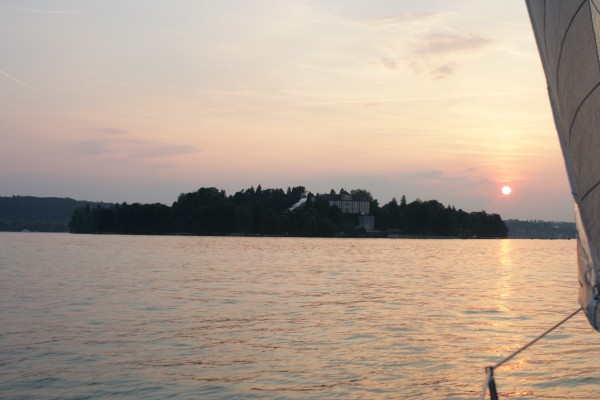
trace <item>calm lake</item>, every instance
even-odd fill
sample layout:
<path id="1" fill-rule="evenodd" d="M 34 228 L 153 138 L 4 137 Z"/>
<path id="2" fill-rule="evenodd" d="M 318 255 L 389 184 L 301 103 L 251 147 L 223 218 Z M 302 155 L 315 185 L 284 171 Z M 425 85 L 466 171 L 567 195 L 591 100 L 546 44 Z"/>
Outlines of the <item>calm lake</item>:
<path id="1" fill-rule="evenodd" d="M 0 233 L 0 399 L 85 399 L 113 398 L 132 399 L 298 399 L 478 399 L 485 376 L 484 367 L 495 363 L 577 309 L 576 241 L 504 240 L 315 239 L 295 238 L 167 237 L 22 233 Z M 600 388 L 600 338 L 581 314 L 495 372 L 499 391 L 506 397 L 529 399 L 597 399 Z"/>

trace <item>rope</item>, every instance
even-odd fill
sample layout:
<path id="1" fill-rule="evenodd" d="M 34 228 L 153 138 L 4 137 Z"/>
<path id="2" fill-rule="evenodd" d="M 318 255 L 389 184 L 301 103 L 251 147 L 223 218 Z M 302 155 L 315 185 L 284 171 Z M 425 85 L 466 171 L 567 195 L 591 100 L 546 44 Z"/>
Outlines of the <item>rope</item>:
<path id="1" fill-rule="evenodd" d="M 494 378 L 494 371 L 492 367 L 486 367 L 486 378 L 483 384 L 481 393 L 480 400 L 484 400 L 489 387 L 491 400 L 497 400 L 497 395 Z"/>
<path id="2" fill-rule="evenodd" d="M 483 389 L 481 395 L 481 400 L 484 400 L 488 387 L 491 389 L 491 385 L 494 384 L 494 390 L 495 392 L 494 374 L 494 370 L 498 368 L 510 360 L 523 351 L 532 346 L 538 341 L 565 323 L 570 319 L 584 309 L 581 307 L 556 324 L 534 339 L 493 366 L 486 367 L 486 378 L 484 382 Z M 492 392 L 491 394 L 492 398 L 494 398 Z"/>
<path id="3" fill-rule="evenodd" d="M 492 367 L 494 369 L 498 368 L 523 351 L 535 344 L 538 341 L 566 322 L 573 317 L 583 309 L 581 307 L 574 312 L 555 325 L 544 332 L 544 333 L 537 337 L 521 348 L 502 360 Z"/>

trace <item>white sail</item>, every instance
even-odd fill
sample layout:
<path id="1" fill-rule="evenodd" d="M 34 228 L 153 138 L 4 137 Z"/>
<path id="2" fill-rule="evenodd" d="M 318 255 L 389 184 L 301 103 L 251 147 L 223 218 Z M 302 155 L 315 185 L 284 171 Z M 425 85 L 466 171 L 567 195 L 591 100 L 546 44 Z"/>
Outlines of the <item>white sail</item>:
<path id="1" fill-rule="evenodd" d="M 599 289 L 600 285 L 600 80 L 600 0 L 526 0 L 527 5 L 548 85 L 549 96 L 575 203 L 575 210 L 578 233 L 578 251 L 579 301 L 593 327 L 600 331 Z"/>

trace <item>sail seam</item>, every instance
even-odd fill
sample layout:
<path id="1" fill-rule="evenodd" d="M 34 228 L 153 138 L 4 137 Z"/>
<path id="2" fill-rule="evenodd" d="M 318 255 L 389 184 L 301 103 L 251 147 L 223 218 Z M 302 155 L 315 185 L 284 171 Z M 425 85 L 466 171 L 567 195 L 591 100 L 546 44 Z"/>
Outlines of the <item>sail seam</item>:
<path id="1" fill-rule="evenodd" d="M 568 134 L 569 140 L 569 148 L 571 141 L 572 133 L 572 129 L 574 125 L 577 118 L 579 112 L 585 103 L 588 99 L 600 85 L 599 81 L 584 98 L 579 105 L 574 114 L 570 125 Z M 596 11 L 596 12 L 600 12 L 592 0 L 588 0 L 589 3 L 591 3 L 590 10 L 590 23 L 594 32 L 595 37 L 595 33 L 593 17 L 593 10 L 591 9 L 592 5 Z M 597 40 L 594 40 L 594 45 L 596 50 L 596 54 L 598 54 L 598 47 Z M 600 70 L 600 65 L 597 64 L 598 69 Z M 581 197 L 582 201 L 585 196 Z M 598 57 L 595 58 L 598 60 Z M 565 36 L 566 39 L 566 33 Z"/>
<path id="2" fill-rule="evenodd" d="M 598 9 L 598 8 L 593 0 L 589 0 L 591 1 L 591 3 L 598 13 L 600 13 L 600 9 Z"/>
<path id="3" fill-rule="evenodd" d="M 583 202 L 586 197 L 600 185 L 600 180 L 599 180 L 589 189 L 585 192 L 581 198 L 581 202 Z"/>
<path id="4" fill-rule="evenodd" d="M 579 196 L 576 191 L 577 186 L 576 178 L 572 172 L 572 168 L 571 163 L 567 156 L 567 139 L 569 132 L 564 129 L 559 117 L 557 100 L 558 94 L 553 88 L 556 84 L 556 79 L 552 79 L 552 64 L 549 56 L 548 45 L 546 38 L 548 6 L 546 0 L 538 1 L 537 5 L 543 8 L 541 14 L 542 24 L 536 18 L 533 4 L 535 0 L 526 0 L 528 10 L 535 37 L 538 47 L 543 68 L 546 76 L 547 88 L 554 122 L 562 150 L 563 157 L 573 197 L 578 202 Z"/>
<path id="5" fill-rule="evenodd" d="M 571 123 L 569 129 L 569 148 L 570 146 L 571 139 L 572 133 L 572 129 L 574 125 L 578 115 L 581 109 L 588 99 L 600 86 L 600 82 L 598 82 L 584 98 L 579 105 L 576 110 L 571 121 Z"/>
<path id="6" fill-rule="evenodd" d="M 590 96 L 600 87 L 600 82 L 598 82 L 592 89 L 584 98 L 577 108 L 572 118 L 568 133 L 568 143 L 567 145 L 570 149 L 571 145 L 571 141 L 572 137 L 573 127 L 577 119 L 579 113 L 583 106 L 587 101 Z M 577 204 L 580 205 L 584 200 L 600 183 L 599 181 L 586 191 L 583 195 L 579 196 L 579 192 L 580 188 L 578 182 L 578 176 L 573 176 L 574 181 L 575 179 L 577 189 L 572 188 L 572 192 Z M 567 160 L 566 156 L 564 160 Z M 571 161 L 568 162 L 571 163 Z"/>
<path id="7" fill-rule="evenodd" d="M 566 39 L 573 23 L 578 14 L 586 3 L 591 0 L 587 0 L 582 2 L 576 11 L 573 15 L 567 27 L 564 32 L 561 43 L 560 47 L 560 51 L 558 57 L 558 64 L 556 70 L 556 82 L 557 84 L 556 91 L 560 96 L 558 82 L 563 50 Z M 546 28 L 544 26 L 544 31 Z"/>

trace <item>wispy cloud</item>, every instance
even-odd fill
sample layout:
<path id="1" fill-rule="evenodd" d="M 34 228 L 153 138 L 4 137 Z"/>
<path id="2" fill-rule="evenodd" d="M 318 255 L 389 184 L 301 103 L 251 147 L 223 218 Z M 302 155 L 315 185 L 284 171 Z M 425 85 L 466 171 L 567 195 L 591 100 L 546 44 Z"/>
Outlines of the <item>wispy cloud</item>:
<path id="1" fill-rule="evenodd" d="M 418 44 L 414 51 L 415 54 L 420 55 L 440 55 L 452 53 L 479 50 L 493 43 L 493 41 L 480 36 L 470 35 L 465 36 L 465 35 L 442 33 L 429 34 L 423 38 L 422 42 Z"/>
<path id="2" fill-rule="evenodd" d="M 99 128 L 98 131 L 106 134 L 113 135 L 125 135 L 130 133 L 128 131 L 123 129 L 106 127 L 107 128 Z"/>
<path id="3" fill-rule="evenodd" d="M 75 151 L 81 155 L 90 156 L 106 155 L 110 156 L 130 159 L 131 158 L 157 158 L 191 154 L 200 152 L 201 150 L 193 146 L 187 145 L 176 145 L 144 140 L 88 140 L 78 142 L 74 144 Z"/>
<path id="4" fill-rule="evenodd" d="M 458 66 L 454 59 L 463 54 L 481 51 L 492 45 L 494 41 L 481 36 L 472 35 L 472 34 L 467 35 L 460 33 L 428 33 L 413 42 L 410 52 L 413 60 L 410 65 L 417 72 L 425 70 L 429 72 L 433 79 L 437 80 L 449 77 L 457 70 Z"/>
<path id="5" fill-rule="evenodd" d="M 414 23 L 428 22 L 429 23 L 433 20 L 442 19 L 446 19 L 449 14 L 446 13 L 427 12 L 429 13 L 411 13 L 391 15 L 367 18 L 359 20 L 351 21 L 354 23 L 364 25 L 371 27 L 389 27 Z"/>
<path id="6" fill-rule="evenodd" d="M 431 73 L 434 77 L 434 79 L 442 79 L 450 75 L 454 72 L 456 68 L 456 64 L 452 63 L 448 63 L 435 68 L 434 68 L 430 71 Z"/>
<path id="7" fill-rule="evenodd" d="M 385 67 L 389 69 L 394 70 L 398 67 L 396 59 L 395 59 L 391 57 L 381 57 L 380 60 L 381 64 Z"/>
<path id="8" fill-rule="evenodd" d="M 75 143 L 75 148 L 78 153 L 84 155 L 94 155 L 105 154 L 110 152 L 109 146 L 109 141 L 96 140 L 91 141 L 83 141 Z"/>
<path id="9" fill-rule="evenodd" d="M 200 152 L 200 150 L 192 146 L 182 145 L 159 145 L 155 146 L 151 146 L 138 152 L 133 154 L 134 157 L 148 158 L 163 157 L 192 154 Z"/>
<path id="10" fill-rule="evenodd" d="M 424 102 L 440 100 L 469 99 L 492 97 L 500 97 L 521 96 L 544 93 L 543 89 L 538 91 L 503 91 L 472 93 L 457 93 L 445 95 L 433 96 L 384 97 L 376 98 L 378 97 L 368 98 L 347 99 L 339 100 L 339 99 L 307 101 L 299 104 L 309 106 L 329 105 L 344 104 L 362 104 L 371 106 L 383 103 Z"/>
<path id="11" fill-rule="evenodd" d="M 0 6 L 0 10 L 8 11 L 12 11 L 24 13 L 38 14 L 51 15 L 74 15 L 81 13 L 77 11 L 59 10 L 36 9 L 19 7 L 14 7 Z"/>
<path id="12" fill-rule="evenodd" d="M 14 82 L 28 89 L 32 89 L 30 87 L 18 79 L 13 76 L 2 70 L 0 70 L 0 74 L 1 74 L 8 78 Z"/>
<path id="13" fill-rule="evenodd" d="M 227 97 L 272 100 L 284 103 L 297 104 L 301 104 L 301 103 L 291 98 L 271 94 L 263 91 L 253 90 L 223 90 L 199 88 L 191 86 L 186 87 L 182 86 L 178 87 L 174 86 L 167 87 L 161 86 L 136 83 L 102 80 L 96 80 L 96 82 L 105 83 L 117 86 L 136 88 L 141 88 L 155 90 L 168 90 L 180 92 L 190 92 L 225 97 Z"/>
<path id="14" fill-rule="evenodd" d="M 429 170 L 427 171 L 420 171 L 408 173 L 397 174 L 397 176 L 405 180 L 411 181 L 432 180 L 436 180 L 441 179 L 444 175 L 444 171 L 440 170 Z"/>

